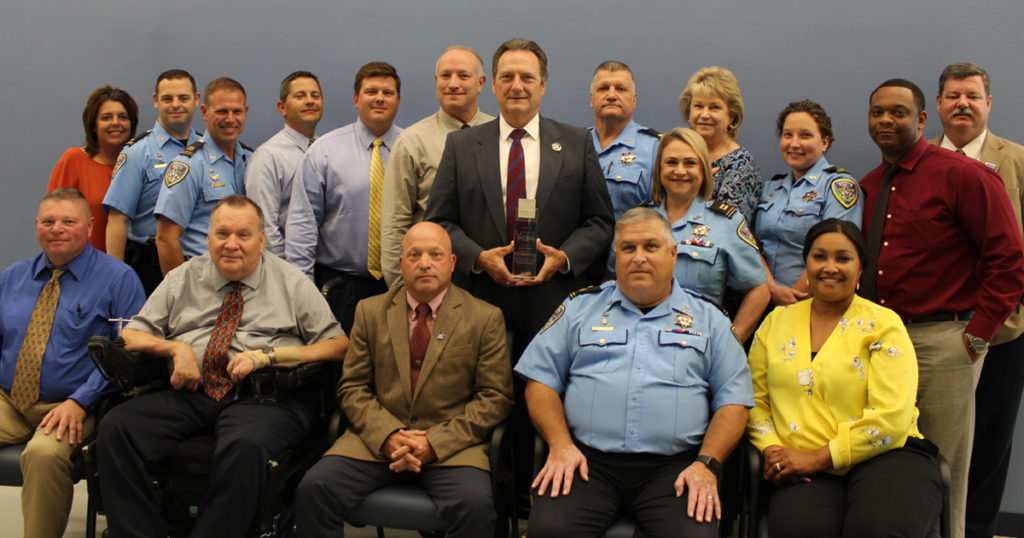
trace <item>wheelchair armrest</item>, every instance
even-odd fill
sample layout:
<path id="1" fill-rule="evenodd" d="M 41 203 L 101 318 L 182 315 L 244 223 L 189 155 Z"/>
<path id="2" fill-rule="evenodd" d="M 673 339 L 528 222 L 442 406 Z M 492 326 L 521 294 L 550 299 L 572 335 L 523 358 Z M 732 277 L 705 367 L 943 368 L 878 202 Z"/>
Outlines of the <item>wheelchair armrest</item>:
<path id="1" fill-rule="evenodd" d="M 134 395 L 169 386 L 170 366 L 170 359 L 149 354 L 127 351 L 124 347 L 124 341 L 120 337 L 114 340 L 101 336 L 94 336 L 89 338 L 87 346 L 88 354 L 104 379 L 114 381 L 124 395 Z"/>
<path id="2" fill-rule="evenodd" d="M 330 444 L 342 435 L 349 425 L 348 421 L 343 412 L 339 409 L 335 409 L 329 416 L 327 426 L 327 439 Z"/>
<path id="3" fill-rule="evenodd" d="M 277 401 L 292 391 L 313 386 L 325 386 L 332 382 L 333 376 L 333 363 L 319 361 L 287 366 L 275 366 L 254 371 L 247 376 L 248 383 L 253 397 L 260 401 Z"/>

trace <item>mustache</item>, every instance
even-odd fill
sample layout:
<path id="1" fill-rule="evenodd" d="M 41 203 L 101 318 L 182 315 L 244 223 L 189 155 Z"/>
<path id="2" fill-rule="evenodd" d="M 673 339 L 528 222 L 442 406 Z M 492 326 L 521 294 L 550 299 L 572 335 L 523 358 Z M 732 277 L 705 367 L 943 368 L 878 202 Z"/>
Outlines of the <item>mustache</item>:
<path id="1" fill-rule="evenodd" d="M 958 115 L 962 114 L 974 118 L 975 116 L 972 110 L 967 107 L 957 107 L 954 112 L 954 115 Z"/>

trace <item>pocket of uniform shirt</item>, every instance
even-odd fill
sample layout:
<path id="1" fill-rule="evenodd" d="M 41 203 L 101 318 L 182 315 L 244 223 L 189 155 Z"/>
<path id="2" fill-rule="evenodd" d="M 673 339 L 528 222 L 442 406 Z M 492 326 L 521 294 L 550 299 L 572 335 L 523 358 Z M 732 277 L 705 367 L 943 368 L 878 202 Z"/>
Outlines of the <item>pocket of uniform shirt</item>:
<path id="1" fill-rule="evenodd" d="M 628 330 L 624 328 L 616 328 L 608 326 L 598 326 L 589 328 L 580 328 L 578 337 L 579 353 L 572 368 L 584 371 L 595 371 L 600 372 L 609 371 L 619 364 L 628 362 L 610 360 L 620 346 L 627 344 L 628 340 Z"/>
<path id="2" fill-rule="evenodd" d="M 235 193 L 231 184 L 225 181 L 222 185 L 215 187 L 211 184 L 204 185 L 202 189 L 205 202 L 216 202 L 223 198 L 233 195 Z"/>
<path id="3" fill-rule="evenodd" d="M 160 182 L 162 181 L 166 167 L 166 163 L 164 165 L 158 168 L 154 167 L 151 167 L 146 170 L 147 179 L 147 183 Z"/>
<path id="4" fill-rule="evenodd" d="M 821 215 L 823 207 L 823 203 L 819 201 L 813 201 L 807 202 L 801 201 L 797 203 L 791 203 L 786 209 L 786 213 L 799 217 L 818 217 Z"/>
<path id="5" fill-rule="evenodd" d="M 631 167 L 619 166 L 615 166 L 607 173 L 607 179 L 617 182 L 623 182 L 635 184 L 639 183 L 642 173 L 642 168 L 638 165 L 632 165 Z"/>
<path id="6" fill-rule="evenodd" d="M 661 352 L 657 353 L 658 360 L 655 364 L 655 371 L 664 379 L 673 380 L 681 386 L 699 385 L 703 383 L 702 379 L 694 373 L 690 373 L 692 368 L 700 370 L 703 363 L 702 358 L 707 346 L 707 336 L 676 330 L 661 330 L 659 334 L 659 344 Z"/>
<path id="7" fill-rule="evenodd" d="M 685 257 L 711 265 L 715 263 L 719 249 L 719 245 L 704 246 L 691 244 L 677 243 L 677 257 Z"/>

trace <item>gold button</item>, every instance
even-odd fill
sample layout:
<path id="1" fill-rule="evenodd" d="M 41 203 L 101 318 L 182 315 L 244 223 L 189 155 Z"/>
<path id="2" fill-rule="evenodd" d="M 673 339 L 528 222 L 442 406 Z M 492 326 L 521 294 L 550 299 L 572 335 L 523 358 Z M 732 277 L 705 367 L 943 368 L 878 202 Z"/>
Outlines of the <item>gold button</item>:
<path id="1" fill-rule="evenodd" d="M 691 255 L 693 258 L 697 258 L 698 257 L 698 253 L 695 251 L 691 253 Z"/>
<path id="2" fill-rule="evenodd" d="M 599 340 L 599 344 L 604 345 L 606 342 L 606 340 L 602 338 L 602 339 Z"/>
<path id="3" fill-rule="evenodd" d="M 621 176 L 616 176 L 616 180 L 621 180 Z"/>
<path id="4" fill-rule="evenodd" d="M 684 340 L 682 340 L 681 343 L 681 345 L 685 345 L 688 343 Z"/>

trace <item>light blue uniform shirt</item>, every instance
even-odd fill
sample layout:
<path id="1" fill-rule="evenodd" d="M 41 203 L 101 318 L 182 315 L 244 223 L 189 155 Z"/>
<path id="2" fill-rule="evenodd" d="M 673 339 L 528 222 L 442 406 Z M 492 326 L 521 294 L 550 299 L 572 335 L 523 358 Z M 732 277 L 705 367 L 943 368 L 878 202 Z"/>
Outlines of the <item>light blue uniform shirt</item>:
<path id="1" fill-rule="evenodd" d="M 755 241 L 741 212 L 737 210 L 730 216 L 711 210 L 712 202 L 706 202 L 698 195 L 691 204 L 687 214 L 672 224 L 672 234 L 677 243 L 677 258 L 674 275 L 679 284 L 700 294 L 720 306 L 726 285 L 737 290 L 746 290 L 764 283 L 767 278 Z M 666 215 L 664 207 L 656 207 L 659 214 Z"/>
<path id="2" fill-rule="evenodd" d="M 731 323 L 715 306 L 674 284 L 670 297 L 645 314 L 623 295 L 614 281 L 607 281 L 597 291 L 580 293 L 564 302 L 527 348 L 514 370 L 519 375 L 546 385 L 563 397 L 566 421 L 573 436 L 588 446 L 605 452 L 675 454 L 700 446 L 714 412 L 724 405 L 754 406 L 750 373 L 743 350 L 731 330 Z"/>
<path id="3" fill-rule="evenodd" d="M 118 210 L 131 220 L 128 236 L 130 240 L 145 244 L 156 232 L 156 218 L 154 211 L 165 169 L 169 161 L 173 159 L 187 146 L 200 138 L 200 134 L 190 128 L 187 143 L 183 144 L 172 136 L 157 122 L 154 127 L 125 146 L 116 163 L 110 186 L 102 202 L 103 206 L 108 212 L 112 208 Z"/>
<path id="4" fill-rule="evenodd" d="M 138 277 L 128 265 L 97 250 L 87 244 L 85 250 L 65 266 L 68 272 L 60 277 L 60 294 L 49 339 L 41 360 L 39 400 L 52 402 L 73 399 L 88 412 L 109 385 L 89 358 L 86 345 L 89 337 L 97 335 L 116 338 L 118 324 L 109 319 L 129 319 L 139 311 L 146 298 Z M 35 257 L 17 262 L 0 274 L 0 387 L 10 393 L 19 355 L 33 310 L 40 294 L 52 275 L 52 267 L 44 253 Z"/>
<path id="5" fill-rule="evenodd" d="M 805 268 L 802 252 L 806 234 L 813 225 L 828 218 L 837 218 L 850 221 L 861 227 L 862 222 L 863 202 L 859 186 L 848 171 L 839 171 L 823 157 L 794 183 L 792 172 L 774 177 L 765 183 L 756 214 L 756 235 L 762 243 L 763 253 L 776 282 L 791 288 Z"/>
<path id="6" fill-rule="evenodd" d="M 651 198 L 653 166 L 660 138 L 647 129 L 631 120 L 617 138 L 603 151 L 600 146 L 600 141 L 594 127 L 589 128 L 613 206 L 614 217 L 617 221 L 622 213 Z"/>
<path id="7" fill-rule="evenodd" d="M 263 210 L 265 223 L 266 247 L 269 251 L 280 257 L 284 257 L 284 233 L 291 195 L 293 176 L 306 151 L 310 144 L 310 139 L 289 126 L 285 125 L 283 129 L 277 133 L 256 149 L 246 167 L 245 180 L 246 194 Z"/>
<path id="8" fill-rule="evenodd" d="M 221 199 L 234 194 L 245 194 L 244 174 L 251 151 L 235 140 L 234 160 L 228 159 L 215 142 L 205 133 L 200 140 L 204 144 L 190 156 L 181 153 L 165 168 L 163 184 L 155 208 L 155 214 L 169 219 L 185 229 L 179 239 L 184 257 L 198 256 L 207 252 L 205 241 L 208 234 L 210 215 L 213 209 Z"/>
<path id="9" fill-rule="evenodd" d="M 312 278 L 315 262 L 345 273 L 370 278 L 367 268 L 370 184 L 370 163 L 375 135 L 358 120 L 321 136 L 307 151 L 294 176 L 286 226 L 285 256 L 287 260 Z M 382 137 L 381 152 L 385 167 L 395 141 L 402 128 L 393 125 Z"/>

